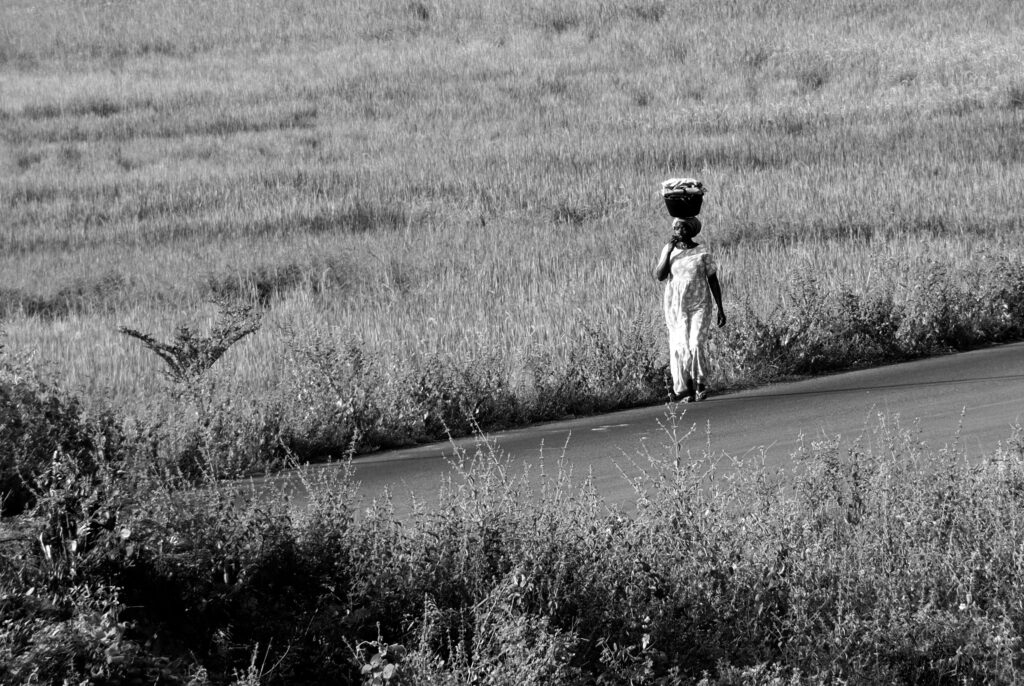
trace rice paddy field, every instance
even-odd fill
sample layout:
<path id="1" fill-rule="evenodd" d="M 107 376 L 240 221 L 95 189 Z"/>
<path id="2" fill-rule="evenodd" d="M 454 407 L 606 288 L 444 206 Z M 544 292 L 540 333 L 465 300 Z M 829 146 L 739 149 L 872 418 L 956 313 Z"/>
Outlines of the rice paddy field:
<path id="1" fill-rule="evenodd" d="M 660 288 L 649 273 L 671 223 L 658 194 L 661 179 L 696 176 L 707 185 L 701 239 L 719 262 L 729 325 L 713 338 L 716 385 L 722 388 L 1020 337 L 1024 312 L 1024 227 L 1019 204 L 1024 174 L 1024 7 L 1013 0 L 810 0 L 690 2 L 632 1 L 226 0 L 7 0 L 0 8 L 0 311 L 5 351 L 49 371 L 89 409 L 107 408 L 154 423 L 183 414 L 180 393 L 162 376 L 162 360 L 119 329 L 126 326 L 169 341 L 183 324 L 199 337 L 216 324 L 218 302 L 251 302 L 262 318 L 259 331 L 236 343 L 202 381 L 200 415 L 213 406 L 226 425 L 245 426 L 255 446 L 279 439 L 306 455 L 390 445 L 463 431 L 661 400 L 665 390 Z"/>

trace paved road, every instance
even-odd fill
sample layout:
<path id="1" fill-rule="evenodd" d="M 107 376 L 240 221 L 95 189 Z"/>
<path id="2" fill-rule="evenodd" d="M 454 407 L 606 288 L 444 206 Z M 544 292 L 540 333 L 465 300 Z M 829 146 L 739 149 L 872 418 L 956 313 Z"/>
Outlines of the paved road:
<path id="1" fill-rule="evenodd" d="M 700 455 L 709 441 L 713 451 L 735 457 L 762 453 L 769 467 L 789 461 L 802 436 L 807 440 L 838 437 L 845 445 L 875 426 L 879 413 L 920 430 L 919 438 L 934 450 L 957 441 L 971 460 L 991 453 L 1011 436 L 1014 425 L 1024 422 L 1024 342 L 789 383 L 775 384 L 752 390 L 715 396 L 695 405 L 675 404 L 676 418 L 683 431 L 694 426 L 696 432 L 681 449 Z M 643 450 L 654 452 L 667 449 L 670 406 L 662 405 L 490 434 L 489 439 L 512 462 L 535 461 L 542 455 L 549 466 L 561 457 L 579 476 L 591 471 L 596 487 L 608 502 L 628 502 L 633 494 L 621 474 Z M 430 445 L 360 457 L 354 463 L 361 496 L 373 499 L 389 486 L 399 515 L 408 508 L 410 492 L 430 502 L 443 474 L 450 471 L 447 460 L 458 450 L 474 451 L 474 439 Z M 299 487 L 292 492 L 300 503 L 304 495 Z M 275 483 L 289 482 L 288 476 L 274 478 Z"/>

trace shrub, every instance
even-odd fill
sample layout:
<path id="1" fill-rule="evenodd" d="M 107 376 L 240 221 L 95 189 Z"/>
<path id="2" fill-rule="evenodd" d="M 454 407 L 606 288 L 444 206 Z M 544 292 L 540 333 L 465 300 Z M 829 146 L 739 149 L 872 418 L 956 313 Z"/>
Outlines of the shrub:
<path id="1" fill-rule="evenodd" d="M 55 454 L 67 455 L 87 470 L 93 470 L 98 462 L 116 456 L 122 448 L 123 436 L 114 417 L 108 412 L 92 419 L 85 415 L 79 400 L 28 367 L 5 355 L 0 347 L 0 514 L 6 516 L 20 514 L 35 501 L 33 481 L 48 468 Z"/>
<path id="2" fill-rule="evenodd" d="M 513 577 L 500 581 L 493 590 L 471 608 L 465 633 L 455 645 L 449 643 L 450 635 L 438 630 L 438 622 L 444 623 L 442 611 L 428 600 L 425 610 L 416 649 L 397 672 L 402 676 L 408 675 L 407 684 L 435 683 L 453 686 L 470 683 L 485 683 L 497 686 L 539 686 L 569 683 L 578 678 L 578 670 L 570 666 L 577 640 L 573 633 L 552 628 L 549 618 L 524 613 L 520 606 L 522 590 L 521 579 Z"/>
<path id="3" fill-rule="evenodd" d="M 169 469 L 187 481 L 196 484 L 263 474 L 280 470 L 287 464 L 289 448 L 286 442 L 286 429 L 283 425 L 281 415 L 272 408 L 264 409 L 252 403 L 244 405 L 229 397 L 209 397 L 203 406 L 203 414 L 183 414 L 165 420 L 156 428 L 154 462 L 163 468 Z"/>
<path id="4" fill-rule="evenodd" d="M 640 316 L 636 316 L 623 324 L 621 331 L 605 331 L 585 321 L 576 326 L 566 362 L 559 362 L 551 353 L 533 352 L 528 354 L 525 365 L 529 381 L 521 404 L 527 417 L 534 421 L 563 417 L 568 414 L 585 414 L 635 406 L 664 398 L 666 390 L 666 367 L 659 359 L 661 344 L 650 321 Z"/>
<path id="5" fill-rule="evenodd" d="M 0 562 L 0 647 L 5 681 L 31 679 L 29 664 L 50 680 L 87 679 L 89 670 L 108 679 L 158 678 L 169 683 L 562 683 L 759 684 L 1016 682 L 1021 677 L 1018 540 L 1024 501 L 1024 452 L 1019 434 L 982 464 L 968 465 L 956 448 L 935 452 L 885 417 L 846 453 L 830 440 L 801 446 L 790 473 L 770 474 L 755 459 L 714 477 L 720 457 L 709 448 L 694 458 L 671 416 L 667 452 L 650 455 L 633 482 L 636 498 L 628 513 L 608 507 L 586 482 L 578 483 L 563 471 L 541 478 L 515 474 L 485 445 L 456 459 L 437 506 L 398 522 L 385 499 L 364 510 L 354 500 L 350 468 L 327 480 L 306 479 L 311 504 L 299 517 L 279 496 L 212 487 L 193 490 L 111 469 L 87 475 L 65 456 L 39 481 L 46 494 L 33 513 L 45 547 L 30 543 Z"/>
<path id="6" fill-rule="evenodd" d="M 119 619 L 124 606 L 118 600 L 116 590 L 103 587 L 76 586 L 65 594 L 65 607 L 39 611 L 45 602 L 34 608 L 23 606 L 10 615 L 12 600 L 9 587 L 5 589 L 5 618 L 0 627 L 0 678 L 5 683 L 80 683 L 84 679 L 91 683 L 128 676 L 128 668 L 139 648 L 125 637 L 126 624 Z M 31 594 L 19 597 L 23 601 L 31 598 Z"/>
<path id="7" fill-rule="evenodd" d="M 451 436 L 465 435 L 478 430 L 502 427 L 522 420 L 521 404 L 502 370 L 490 359 L 454 361 L 439 353 L 405 370 L 373 355 L 365 346 L 353 337 L 342 343 L 331 342 L 322 332 L 300 333 L 288 331 L 290 383 L 285 392 L 297 415 L 284 441 L 300 456 L 338 455 L 419 441 L 443 440 Z"/>
<path id="8" fill-rule="evenodd" d="M 251 304 L 244 302 L 220 301 L 218 305 L 218 320 L 209 335 L 201 335 L 187 325 L 179 326 L 171 343 L 159 342 L 152 336 L 128 327 L 120 327 L 119 331 L 126 336 L 139 340 L 144 346 L 162 359 L 166 365 L 164 372 L 166 377 L 174 386 L 176 393 L 187 396 L 196 404 L 196 409 L 201 417 L 205 417 L 208 399 L 201 382 L 215 363 L 237 342 L 259 330 L 262 322 L 262 314 Z"/>
<path id="9" fill-rule="evenodd" d="M 785 299 L 766 314 L 756 313 L 748 304 L 740 303 L 721 339 L 713 339 L 713 360 L 729 383 L 759 383 L 793 375 L 815 374 L 964 349 L 988 342 L 1014 340 L 1024 334 L 1024 318 L 1020 303 L 1024 301 L 1024 263 L 1003 256 L 985 257 L 986 267 L 979 271 L 956 270 L 942 263 L 929 262 L 911 269 L 906 276 L 908 286 L 901 288 L 884 281 L 871 291 L 858 293 L 845 289 L 831 290 L 822 285 L 817 277 L 804 273 L 790 275 Z"/>
<path id="10" fill-rule="evenodd" d="M 427 440 L 442 440 L 450 436 L 467 435 L 479 430 L 499 428 L 516 422 L 521 415 L 519 404 L 500 367 L 490 360 L 474 360 L 458 365 L 438 355 L 424 364 L 424 372 L 411 380 L 410 395 L 416 410 L 423 412 L 423 425 L 420 437 Z"/>
<path id="11" fill-rule="evenodd" d="M 285 392 L 295 413 L 287 440 L 291 448 L 300 455 L 329 455 L 335 452 L 355 451 L 379 444 L 384 434 L 384 409 L 386 401 L 387 380 L 373 360 L 355 340 L 339 346 L 328 340 L 324 333 L 316 331 L 302 334 L 289 329 L 286 333 L 288 340 L 290 383 Z M 405 412 L 400 404 L 390 409 L 401 418 Z"/>
<path id="12" fill-rule="evenodd" d="M 744 304 L 733 318 L 716 353 L 727 377 L 756 383 L 793 375 L 815 374 L 895 360 L 907 356 L 896 335 L 904 319 L 904 309 L 896 303 L 892 292 L 882 291 L 861 295 L 845 290 L 831 292 L 823 288 L 812 275 L 795 275 L 784 302 L 765 317 L 760 316 Z"/>
<path id="13" fill-rule="evenodd" d="M 908 294 L 905 310 L 905 316 L 897 333 L 897 338 L 910 353 L 918 354 L 966 347 L 976 341 L 975 330 L 979 305 L 976 295 L 958 286 L 955 276 L 945 265 L 934 263 L 925 267 Z"/>

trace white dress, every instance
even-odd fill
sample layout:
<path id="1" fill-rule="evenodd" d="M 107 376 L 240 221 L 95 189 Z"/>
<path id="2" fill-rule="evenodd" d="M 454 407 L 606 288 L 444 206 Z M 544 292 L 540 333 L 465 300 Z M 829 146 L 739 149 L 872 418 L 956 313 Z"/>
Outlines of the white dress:
<path id="1" fill-rule="evenodd" d="M 712 316 L 713 299 L 706 277 L 717 273 L 717 265 L 701 244 L 693 248 L 677 247 L 673 248 L 669 257 L 670 273 L 664 292 L 664 312 L 669 335 L 670 365 L 674 392 L 678 394 L 688 393 L 687 382 L 703 385 L 705 377 L 705 343 Z"/>

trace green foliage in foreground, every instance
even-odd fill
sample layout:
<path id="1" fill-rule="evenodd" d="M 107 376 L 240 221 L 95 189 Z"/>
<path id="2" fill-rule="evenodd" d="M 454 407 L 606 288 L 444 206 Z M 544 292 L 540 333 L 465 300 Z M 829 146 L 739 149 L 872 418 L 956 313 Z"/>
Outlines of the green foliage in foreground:
<path id="1" fill-rule="evenodd" d="M 982 464 L 968 465 L 956 447 L 933 451 L 885 416 L 848 451 L 828 441 L 803 445 L 786 473 L 771 473 L 755 460 L 736 464 L 707 448 L 691 456 L 678 446 L 700 445 L 699 437 L 681 435 L 682 417 L 669 417 L 665 452 L 642 456 L 633 507 L 620 511 L 559 469 L 548 475 L 513 474 L 486 446 L 461 457 L 435 508 L 421 509 L 399 522 L 385 502 L 361 507 L 344 464 L 329 477 L 309 478 L 310 506 L 298 512 L 276 494 L 257 497 L 211 484 L 189 489 L 128 449 L 84 456 L 57 449 L 35 482 L 39 500 L 30 514 L 4 522 L 0 568 L 0 683 L 118 683 L 139 680 L 172 684 L 632 684 L 1015 683 L 1020 679 L 1024 581 L 1020 534 L 1024 521 L 1024 447 L 1019 432 Z"/>

